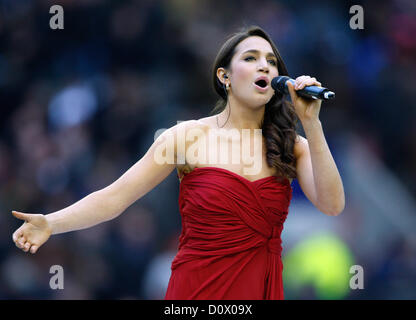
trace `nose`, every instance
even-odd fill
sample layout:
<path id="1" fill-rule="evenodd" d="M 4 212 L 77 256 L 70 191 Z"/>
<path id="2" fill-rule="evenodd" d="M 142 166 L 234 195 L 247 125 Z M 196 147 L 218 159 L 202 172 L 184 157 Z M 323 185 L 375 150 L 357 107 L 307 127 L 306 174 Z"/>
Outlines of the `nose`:
<path id="1" fill-rule="evenodd" d="M 258 71 L 269 72 L 269 68 L 267 64 L 267 59 L 260 59 L 260 62 L 258 67 Z"/>

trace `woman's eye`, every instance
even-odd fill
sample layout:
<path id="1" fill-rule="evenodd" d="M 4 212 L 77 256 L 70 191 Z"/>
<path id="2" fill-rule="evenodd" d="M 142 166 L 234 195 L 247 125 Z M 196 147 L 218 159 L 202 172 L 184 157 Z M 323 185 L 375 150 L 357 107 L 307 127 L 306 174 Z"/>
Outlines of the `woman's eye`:
<path id="1" fill-rule="evenodd" d="M 277 64 L 277 62 L 276 61 L 271 59 L 272 60 L 268 60 L 269 62 L 270 63 L 274 66 L 278 65 Z M 249 61 L 256 58 L 252 57 L 254 56 L 251 56 L 247 57 L 243 60 L 248 61 Z"/>

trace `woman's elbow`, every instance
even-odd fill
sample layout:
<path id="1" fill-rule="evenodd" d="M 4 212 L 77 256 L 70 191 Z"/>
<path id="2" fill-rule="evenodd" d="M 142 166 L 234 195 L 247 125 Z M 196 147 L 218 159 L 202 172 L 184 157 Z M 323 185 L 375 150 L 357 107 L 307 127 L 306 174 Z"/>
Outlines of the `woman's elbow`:
<path id="1" fill-rule="evenodd" d="M 316 206 L 318 210 L 325 214 L 329 216 L 337 216 L 344 210 L 345 206 L 345 197 L 343 193 L 341 196 L 338 196 L 331 199 L 325 199 L 325 201 L 322 199 L 318 199 L 320 200 L 316 201 Z"/>
<path id="2" fill-rule="evenodd" d="M 342 213 L 345 208 L 345 200 L 343 200 L 338 203 L 328 208 L 321 210 L 322 212 L 329 216 L 337 216 Z"/>

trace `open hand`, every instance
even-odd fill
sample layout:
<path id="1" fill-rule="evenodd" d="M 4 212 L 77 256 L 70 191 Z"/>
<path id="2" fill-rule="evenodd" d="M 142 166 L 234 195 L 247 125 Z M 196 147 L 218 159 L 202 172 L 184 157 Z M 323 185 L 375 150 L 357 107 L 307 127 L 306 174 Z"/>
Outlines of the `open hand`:
<path id="1" fill-rule="evenodd" d="M 47 241 L 51 234 L 52 230 L 45 216 L 41 214 L 28 214 L 15 211 L 12 211 L 12 214 L 17 218 L 25 221 L 23 225 L 14 232 L 12 237 L 17 247 L 21 249 L 25 252 L 30 251 L 33 255 L 38 250 L 41 245 Z"/>

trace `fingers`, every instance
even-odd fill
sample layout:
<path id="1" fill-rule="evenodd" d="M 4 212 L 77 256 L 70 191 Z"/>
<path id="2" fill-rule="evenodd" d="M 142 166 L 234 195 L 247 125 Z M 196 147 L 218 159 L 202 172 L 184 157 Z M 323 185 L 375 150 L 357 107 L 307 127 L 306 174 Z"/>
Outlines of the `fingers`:
<path id="1" fill-rule="evenodd" d="M 295 84 L 295 88 L 296 90 L 300 90 L 303 89 L 311 78 L 308 76 L 301 76 L 297 78 L 296 77 Z"/>
<path id="2" fill-rule="evenodd" d="M 12 238 L 15 243 L 22 235 L 23 237 L 23 234 L 20 228 L 18 230 L 13 233 Z"/>
<path id="3" fill-rule="evenodd" d="M 297 95 L 295 91 L 294 85 L 289 81 L 287 83 L 288 88 L 291 98 L 292 101 L 295 101 L 297 99 Z"/>
<path id="4" fill-rule="evenodd" d="M 30 222 L 31 218 L 30 214 L 25 214 L 20 212 L 14 211 L 12 211 L 12 213 L 16 218 L 27 221 L 28 222 Z"/>
<path id="5" fill-rule="evenodd" d="M 28 226 L 32 226 L 26 222 L 36 222 L 36 220 L 41 220 L 41 215 L 33 214 L 26 214 L 12 210 L 12 214 L 17 218 L 25 221 L 23 225 L 13 233 L 12 237 L 13 241 L 18 248 L 25 252 L 29 252 L 33 254 L 36 253 L 39 248 L 39 244 L 36 239 L 34 243 L 33 240 L 37 238 L 33 236 L 33 234 Z"/>
<path id="6" fill-rule="evenodd" d="M 13 235 L 13 241 L 14 241 L 16 246 L 21 249 L 24 250 L 29 244 L 26 237 L 24 236 L 23 236 L 22 232 L 18 230 Z"/>
<path id="7" fill-rule="evenodd" d="M 24 245 L 26 242 L 26 238 L 23 236 L 21 236 L 21 237 L 16 240 L 18 241 L 15 241 L 16 246 L 21 249 L 23 249 Z"/>
<path id="8" fill-rule="evenodd" d="M 295 90 L 300 90 L 307 86 L 313 86 L 311 85 L 321 86 L 321 83 L 316 80 L 316 78 L 308 76 L 301 76 L 295 79 Z"/>
<path id="9" fill-rule="evenodd" d="M 32 245 L 30 249 L 30 251 L 32 254 L 36 253 L 39 247 L 40 246 L 34 245 Z"/>
<path id="10" fill-rule="evenodd" d="M 26 241 L 25 237 L 21 236 L 23 237 L 18 238 L 17 241 L 15 241 L 16 246 L 21 249 L 25 252 L 29 252 L 33 254 L 36 253 L 39 248 L 39 246 L 35 244 L 33 244 L 28 241 Z"/>
<path id="11" fill-rule="evenodd" d="M 28 242 L 26 242 L 23 247 L 23 251 L 26 252 L 28 252 L 31 246 L 32 245 Z"/>

